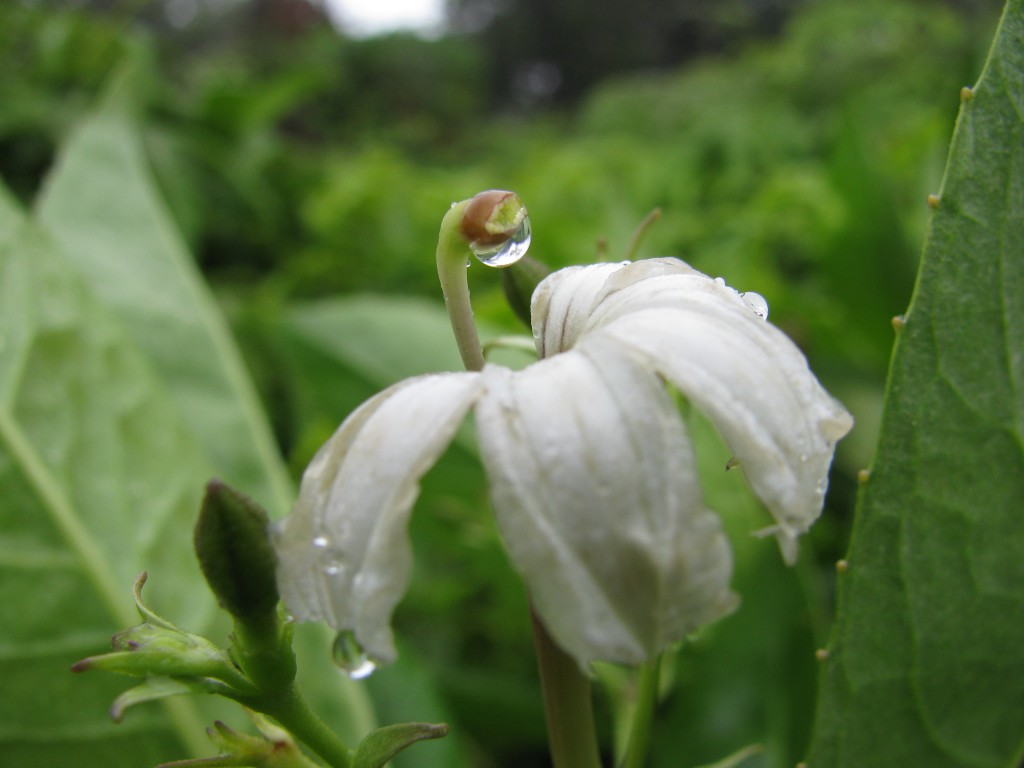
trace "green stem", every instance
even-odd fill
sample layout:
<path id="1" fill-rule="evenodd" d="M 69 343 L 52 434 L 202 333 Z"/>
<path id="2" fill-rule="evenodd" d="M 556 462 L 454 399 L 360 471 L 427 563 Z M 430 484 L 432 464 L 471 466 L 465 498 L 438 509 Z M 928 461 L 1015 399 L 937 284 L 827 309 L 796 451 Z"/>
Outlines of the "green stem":
<path id="1" fill-rule="evenodd" d="M 250 708 L 273 718 L 289 733 L 326 761 L 331 768 L 350 768 L 352 761 L 352 752 L 338 737 L 310 708 L 296 687 L 291 685 L 284 690 L 274 694 L 254 697 L 241 702 Z"/>
<path id="2" fill-rule="evenodd" d="M 264 695 L 269 695 L 288 689 L 293 683 L 296 673 L 296 662 L 290 635 L 285 633 L 280 619 L 275 611 L 267 614 L 242 618 L 236 617 L 234 622 L 235 656 L 246 675 Z"/>
<path id="3" fill-rule="evenodd" d="M 461 231 L 461 220 L 470 201 L 466 200 L 453 205 L 442 220 L 436 254 L 437 270 L 452 328 L 465 368 L 470 371 L 482 371 L 485 361 L 471 306 L 466 264 L 471 255 L 468 244 Z"/>
<path id="4" fill-rule="evenodd" d="M 261 691 L 253 696 L 239 697 L 238 701 L 251 709 L 274 718 L 281 726 L 323 759 L 333 768 L 351 768 L 352 752 L 341 740 L 310 708 L 294 683 L 296 671 L 295 656 L 291 646 L 291 632 L 287 630 L 276 610 L 245 617 L 235 617 L 234 628 L 235 644 L 233 652 L 241 667 Z"/>
<path id="5" fill-rule="evenodd" d="M 470 371 L 483 370 L 485 359 L 474 320 L 469 294 L 466 263 L 471 254 L 464 218 L 474 200 L 482 204 L 481 208 L 470 212 L 471 231 L 479 231 L 482 236 L 511 235 L 525 211 L 520 200 L 511 193 L 491 191 L 453 205 L 442 220 L 436 255 L 437 269 L 452 327 L 465 368 Z M 590 680 L 581 672 L 576 662 L 557 646 L 537 617 L 531 613 L 545 706 L 553 768 L 601 768 L 593 717 Z"/>
<path id="6" fill-rule="evenodd" d="M 658 693 L 661 658 L 660 654 L 653 659 L 641 665 L 637 687 L 636 705 L 622 768 L 642 768 L 646 761 L 648 751 L 654 711 Z"/>
<path id="7" fill-rule="evenodd" d="M 556 644 L 536 615 L 531 612 L 534 638 L 542 685 L 551 756 L 554 768 L 601 768 L 592 709 L 590 680 L 583 673 L 576 662 Z"/>

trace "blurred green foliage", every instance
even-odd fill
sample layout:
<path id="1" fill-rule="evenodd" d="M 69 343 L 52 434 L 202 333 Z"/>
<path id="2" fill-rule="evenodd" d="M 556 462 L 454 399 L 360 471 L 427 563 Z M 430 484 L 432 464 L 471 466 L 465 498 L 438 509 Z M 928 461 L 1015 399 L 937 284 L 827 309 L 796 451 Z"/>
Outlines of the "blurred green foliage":
<path id="1" fill-rule="evenodd" d="M 458 365 L 440 305 L 432 258 L 438 225 L 449 203 L 490 187 L 514 188 L 530 206 L 534 232 L 532 254 L 555 266 L 594 260 L 606 243 L 608 258 L 619 258 L 634 227 L 655 206 L 665 210 L 642 255 L 677 255 L 742 290 L 758 290 L 771 302 L 773 319 L 802 344 L 827 386 L 856 413 L 859 428 L 841 447 L 825 519 L 810 537 L 820 552 L 794 571 L 782 568 L 769 543 L 748 539 L 761 514 L 735 474 L 716 473 L 724 447 L 703 427 L 709 506 L 730 511 L 744 610 L 698 637 L 673 668 L 677 686 L 662 704 L 653 765 L 668 767 L 708 762 L 758 740 L 767 750 L 744 765 L 791 766 L 806 746 L 816 680 L 812 651 L 824 638 L 830 614 L 831 562 L 843 549 L 857 470 L 870 461 L 892 335 L 889 318 L 902 312 L 910 296 L 925 224 L 925 196 L 937 187 L 961 87 L 977 76 L 994 18 L 912 0 L 806 3 L 774 36 L 667 71 L 636 73 L 600 82 L 572 109 L 529 115 L 494 100 L 486 43 L 469 35 L 428 42 L 406 34 L 356 42 L 316 23 L 280 38 L 263 31 L 222 46 L 200 37 L 176 43 L 165 28 L 139 26 L 130 12 L 95 14 L 18 1 L 0 7 L 0 177 L 22 202 L 31 206 L 68 135 L 95 106 L 115 71 L 128 64 L 135 71 L 128 100 L 164 202 L 233 324 L 294 475 L 346 413 L 372 392 L 413 372 Z M 369 683 L 382 719 L 449 719 L 466 766 L 544 765 L 544 734 L 523 593 L 504 559 L 486 508 L 486 491 L 471 440 L 463 439 L 427 479 L 412 531 L 417 544 L 417 573 L 397 619 L 404 660 Z M 471 270 L 476 310 L 495 332 L 517 330 L 493 273 Z M 403 765 L 427 765 L 432 744 Z M 350 294 L 392 294 L 385 300 Z"/>

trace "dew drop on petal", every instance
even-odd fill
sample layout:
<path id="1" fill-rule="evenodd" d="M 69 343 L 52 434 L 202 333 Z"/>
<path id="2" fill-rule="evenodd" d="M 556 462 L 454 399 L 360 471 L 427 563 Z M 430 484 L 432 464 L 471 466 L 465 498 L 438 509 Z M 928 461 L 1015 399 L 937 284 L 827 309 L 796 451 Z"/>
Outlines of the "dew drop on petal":
<path id="1" fill-rule="evenodd" d="M 331 540 L 322 534 L 312 539 L 316 562 L 324 574 L 330 577 L 335 577 L 344 572 L 346 568 L 346 559 L 343 551 L 333 546 Z"/>
<path id="2" fill-rule="evenodd" d="M 520 260 L 526 253 L 530 245 L 532 234 L 529 217 L 525 216 L 514 234 L 503 242 L 492 246 L 483 246 L 471 243 L 470 247 L 475 256 L 485 265 L 493 267 L 506 267 Z"/>
<path id="3" fill-rule="evenodd" d="M 755 292 L 745 292 L 740 295 L 744 302 L 754 313 L 759 319 L 766 320 L 768 316 L 769 310 L 768 304 L 765 298 L 761 295 Z"/>
<path id="4" fill-rule="evenodd" d="M 360 644 L 351 630 L 341 631 L 336 637 L 333 646 L 333 657 L 336 664 L 350 679 L 357 680 L 366 678 L 376 670 L 378 664 L 370 658 Z"/>

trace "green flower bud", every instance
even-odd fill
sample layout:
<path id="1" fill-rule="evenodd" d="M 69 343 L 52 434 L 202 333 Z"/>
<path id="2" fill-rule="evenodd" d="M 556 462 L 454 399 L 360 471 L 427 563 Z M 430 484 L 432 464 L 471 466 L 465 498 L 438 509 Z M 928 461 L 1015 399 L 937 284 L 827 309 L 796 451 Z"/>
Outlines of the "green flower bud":
<path id="1" fill-rule="evenodd" d="M 266 512 L 252 499 L 218 480 L 212 480 L 208 483 L 195 530 L 194 542 L 201 568 L 208 583 L 222 606 L 236 618 L 251 619 L 274 614 L 279 599 L 276 582 L 276 559 L 268 537 L 269 519 Z"/>

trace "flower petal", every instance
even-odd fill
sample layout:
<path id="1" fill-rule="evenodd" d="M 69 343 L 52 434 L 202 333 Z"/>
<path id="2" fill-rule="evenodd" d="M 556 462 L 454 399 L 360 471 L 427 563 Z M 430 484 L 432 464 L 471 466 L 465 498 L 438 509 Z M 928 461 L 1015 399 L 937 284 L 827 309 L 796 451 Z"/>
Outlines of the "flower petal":
<path id="1" fill-rule="evenodd" d="M 593 313 L 610 296 L 643 280 L 668 274 L 702 274 L 676 258 L 657 258 L 631 262 L 602 263 L 564 268 L 551 274 L 538 285 L 531 302 L 531 312 L 539 357 L 544 358 L 566 351 L 575 345 L 581 333 L 593 324 Z"/>
<path id="2" fill-rule="evenodd" d="M 514 564 L 525 580 L 538 613 L 556 641 L 584 666 L 595 659 L 629 663 L 642 662 L 703 624 L 725 615 L 736 603 L 728 589 L 732 556 L 717 516 L 702 506 L 690 442 L 664 384 L 633 356 L 597 339 L 569 353 L 549 358 L 517 373 L 498 368 L 485 369 L 488 391 L 476 408 L 477 429 L 499 527 Z"/>
<path id="3" fill-rule="evenodd" d="M 743 468 L 752 487 L 777 520 L 779 541 L 788 560 L 795 557 L 795 539 L 820 515 L 835 443 L 853 426 L 851 416 L 821 386 L 808 367 L 805 357 L 786 335 L 756 315 L 730 287 L 701 275 L 671 275 L 649 279 L 624 289 L 596 308 L 585 337 L 602 336 L 643 354 L 651 367 L 662 374 L 714 422 Z"/>
<path id="4" fill-rule="evenodd" d="M 290 515 L 279 524 L 273 539 L 278 559 L 278 585 L 287 609 L 299 620 L 322 620 L 339 630 L 351 630 L 368 654 L 382 663 L 395 659 L 390 617 L 404 591 L 412 561 L 406 526 L 409 514 L 419 492 L 419 480 L 451 442 L 458 425 L 483 390 L 480 373 L 426 375 L 406 380 L 373 397 L 349 416 L 313 459 L 303 476 L 298 500 Z"/>
<path id="5" fill-rule="evenodd" d="M 531 315 L 539 358 L 550 357 L 573 346 L 579 334 L 588 321 L 594 304 L 600 296 L 608 277 L 622 268 L 623 263 L 600 263 L 590 265 L 569 267 L 556 271 L 544 279 L 537 287 L 531 300 Z"/>

